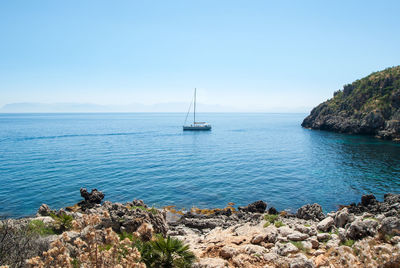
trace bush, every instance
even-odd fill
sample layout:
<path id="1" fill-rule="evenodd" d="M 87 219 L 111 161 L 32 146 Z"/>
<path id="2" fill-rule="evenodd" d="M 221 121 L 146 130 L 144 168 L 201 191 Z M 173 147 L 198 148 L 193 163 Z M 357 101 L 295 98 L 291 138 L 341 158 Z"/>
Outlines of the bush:
<path id="1" fill-rule="evenodd" d="M 182 268 L 191 267 L 196 258 L 194 254 L 190 251 L 188 246 L 183 244 L 183 242 L 178 239 L 176 239 L 169 237 L 165 238 L 161 235 L 157 235 L 154 240 L 148 242 L 136 244 L 140 252 L 142 257 L 142 261 L 146 264 L 147 267 L 159 267 L 168 268 L 173 267 Z"/>
<path id="2" fill-rule="evenodd" d="M 66 232 L 63 233 L 61 238 L 51 243 L 51 248 L 46 252 L 35 257 L 31 258 L 27 261 L 28 267 L 36 268 L 49 267 L 100 267 L 105 268 L 118 267 L 132 267 L 143 268 L 146 266 L 138 262 L 140 258 L 140 254 L 138 250 L 132 246 L 132 242 L 127 238 L 121 240 L 115 232 L 110 228 L 104 229 L 96 229 L 95 226 L 101 222 L 100 218 L 96 215 L 84 215 L 82 222 L 74 221 L 74 225 L 78 230 L 89 225 L 89 230 L 83 239 L 77 237 L 73 243 L 77 249 L 74 255 L 75 259 L 71 257 L 68 243 L 72 243 Z"/>
<path id="3" fill-rule="evenodd" d="M 283 221 L 277 221 L 276 220 L 275 225 L 277 228 L 284 226 L 286 225 L 281 222 Z"/>
<path id="4" fill-rule="evenodd" d="M 349 247 L 352 247 L 354 245 L 355 241 L 353 240 L 346 240 L 346 241 L 341 244 L 347 246 Z"/>
<path id="5" fill-rule="evenodd" d="M 278 219 L 279 215 L 267 214 L 265 216 L 264 214 L 264 219 L 268 222 L 273 223 Z"/>
<path id="6" fill-rule="evenodd" d="M 35 234 L 37 234 L 41 236 L 51 235 L 55 234 L 54 230 L 50 227 L 46 226 L 44 222 L 40 220 L 33 220 L 29 222 L 28 227 L 31 232 Z"/>
<path id="7" fill-rule="evenodd" d="M 72 229 L 72 221 L 74 220 L 73 216 L 69 215 L 64 212 L 61 212 L 58 214 L 51 213 L 50 215 L 54 220 L 53 227 L 54 225 L 54 230 L 55 232 L 60 234 L 71 229 Z"/>
<path id="8" fill-rule="evenodd" d="M 138 209 L 148 212 L 152 213 L 153 215 L 157 215 L 158 213 L 158 211 L 154 206 L 150 208 L 147 208 L 143 206 L 133 206 L 129 207 L 133 210 L 134 209 Z"/>
<path id="9" fill-rule="evenodd" d="M 11 224 L 11 222 L 5 220 L 0 222 L 0 265 L 8 265 L 11 267 L 25 267 L 25 259 L 30 258 L 39 254 L 48 249 L 47 243 L 39 239 L 39 234 L 33 231 L 29 225 L 30 224 L 23 224 L 19 225 Z"/>
<path id="10" fill-rule="evenodd" d="M 78 237 L 73 242 L 77 249 L 70 253 L 70 245 L 72 242 L 65 231 L 62 235 L 62 237 L 52 243 L 50 249 L 42 254 L 37 254 L 36 257 L 29 256 L 28 267 L 36 268 L 47 267 L 100 267 L 104 268 L 119 267 L 131 267 L 142 268 L 146 267 L 155 268 L 186 268 L 191 267 L 196 257 L 183 242 L 169 237 L 165 238 L 161 235 L 152 236 L 152 228 L 150 224 L 144 223 L 132 234 L 124 232 L 118 235 L 110 228 L 102 229 L 95 229 L 101 221 L 99 215 L 84 215 L 82 219 L 75 220 L 71 223 L 76 230 L 82 230 L 83 228 L 90 227 L 84 237 Z M 109 215 L 104 215 L 104 217 L 109 217 Z"/>

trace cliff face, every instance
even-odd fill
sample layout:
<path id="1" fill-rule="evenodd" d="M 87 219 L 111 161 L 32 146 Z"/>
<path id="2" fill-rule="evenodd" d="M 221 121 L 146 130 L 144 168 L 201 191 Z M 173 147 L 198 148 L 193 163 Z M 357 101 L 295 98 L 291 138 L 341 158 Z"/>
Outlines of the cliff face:
<path id="1" fill-rule="evenodd" d="M 379 138 L 394 140 L 400 140 L 400 66 L 397 66 L 373 73 L 366 77 L 344 86 L 343 89 L 335 92 L 333 97 L 314 108 L 309 115 L 303 121 L 302 126 L 307 128 L 334 131 L 344 133 L 373 135 Z"/>

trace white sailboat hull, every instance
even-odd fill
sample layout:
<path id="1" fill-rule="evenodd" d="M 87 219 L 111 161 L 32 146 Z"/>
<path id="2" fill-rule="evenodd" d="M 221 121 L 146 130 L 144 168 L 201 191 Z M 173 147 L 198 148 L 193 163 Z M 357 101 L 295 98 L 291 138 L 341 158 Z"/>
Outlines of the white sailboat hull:
<path id="1" fill-rule="evenodd" d="M 198 131 L 211 130 L 211 125 L 190 125 L 188 126 L 183 126 L 183 130 L 186 131 L 190 130 L 191 131 Z"/>

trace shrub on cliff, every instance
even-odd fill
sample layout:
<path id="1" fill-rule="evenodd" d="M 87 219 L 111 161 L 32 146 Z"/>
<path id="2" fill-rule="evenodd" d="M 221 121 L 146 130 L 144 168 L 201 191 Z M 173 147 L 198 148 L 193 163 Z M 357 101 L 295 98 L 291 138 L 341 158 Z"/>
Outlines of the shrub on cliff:
<path id="1" fill-rule="evenodd" d="M 179 240 L 168 237 L 164 238 L 162 235 L 152 236 L 153 230 L 150 224 L 144 223 L 139 227 L 137 231 L 131 234 L 125 233 L 118 235 L 110 228 L 103 228 L 97 229 L 100 223 L 102 218 L 107 218 L 111 216 L 105 211 L 103 217 L 96 215 L 84 215 L 82 219 L 74 220 L 71 224 L 75 230 L 81 233 L 80 237 L 70 238 L 67 232 L 64 232 L 61 237 L 52 243 L 49 250 L 29 259 L 27 263 L 31 268 L 54 267 L 100 267 L 104 268 L 113 267 L 136 267 L 140 268 L 149 267 L 165 268 L 174 267 L 183 268 L 190 267 L 195 259 L 194 254 Z"/>
<path id="2" fill-rule="evenodd" d="M 99 229 L 94 228 L 100 223 L 100 218 L 96 215 L 84 215 L 83 219 L 72 223 L 77 230 L 81 230 L 86 227 L 87 230 L 83 236 L 76 238 L 73 242 L 65 231 L 60 238 L 51 243 L 50 249 L 35 257 L 31 258 L 27 261 L 28 266 L 33 268 L 52 267 L 100 267 L 104 268 L 119 267 L 130 267 L 145 268 L 144 264 L 139 262 L 140 258 L 140 254 L 138 250 L 132 246 L 132 242 L 128 239 L 121 240 L 115 232 L 111 228 Z"/>
<path id="3" fill-rule="evenodd" d="M 63 232 L 71 229 L 72 227 L 72 223 L 74 219 L 73 216 L 69 215 L 64 212 L 60 212 L 59 214 L 51 213 L 50 212 L 50 216 L 54 219 L 53 227 L 55 232 L 59 233 L 63 233 Z"/>
<path id="4" fill-rule="evenodd" d="M 154 240 L 149 241 L 145 242 L 136 241 L 135 245 L 139 250 L 141 254 L 142 258 L 141 260 L 145 263 L 147 267 L 155 267 L 170 268 L 174 267 L 181 268 L 187 268 L 191 267 L 196 258 L 194 254 L 190 251 L 188 246 L 183 244 L 183 242 L 177 239 L 169 237 L 165 238 L 161 235 L 157 235 Z"/>
<path id="5" fill-rule="evenodd" d="M 37 226 L 33 227 L 27 224 L 25 225 L 16 225 L 7 220 L 5 220 L 0 222 L 0 265 L 8 265 L 11 267 L 25 267 L 25 259 L 35 256 L 48 249 L 46 244 L 43 240 L 39 239 L 39 235 L 36 231 L 37 229 L 33 230 L 33 228 L 37 228 Z"/>

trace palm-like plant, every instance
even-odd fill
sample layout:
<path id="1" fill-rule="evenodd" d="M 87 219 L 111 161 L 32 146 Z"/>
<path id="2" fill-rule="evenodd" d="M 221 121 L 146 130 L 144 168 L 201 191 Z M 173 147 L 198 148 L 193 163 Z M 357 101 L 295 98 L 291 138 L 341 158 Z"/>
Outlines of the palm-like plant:
<path id="1" fill-rule="evenodd" d="M 196 258 L 194 254 L 189 250 L 189 246 L 185 245 L 180 240 L 169 237 L 165 238 L 161 235 L 157 235 L 155 240 L 147 242 L 142 244 L 138 247 L 142 257 L 142 261 L 146 264 L 147 267 L 154 267 L 171 268 L 175 267 L 180 268 L 186 268 L 190 267 Z"/>

